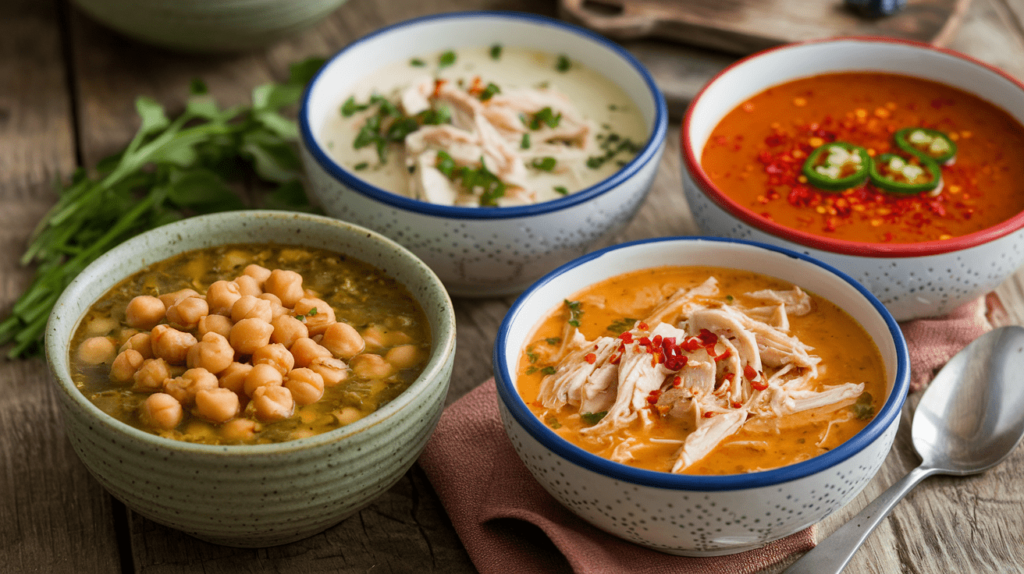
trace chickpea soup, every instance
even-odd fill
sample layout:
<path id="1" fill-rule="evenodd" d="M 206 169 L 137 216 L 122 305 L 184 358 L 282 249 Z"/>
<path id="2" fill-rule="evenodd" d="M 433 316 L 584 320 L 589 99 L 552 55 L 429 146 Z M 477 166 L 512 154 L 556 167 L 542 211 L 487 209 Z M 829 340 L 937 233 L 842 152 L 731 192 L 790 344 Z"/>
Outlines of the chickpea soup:
<path id="1" fill-rule="evenodd" d="M 268 244 L 220 246 L 188 252 L 151 265 L 122 281 L 89 308 L 71 342 L 72 380 L 97 407 L 122 422 L 167 438 L 205 444 L 259 444 L 294 440 L 333 430 L 367 416 L 405 390 L 425 368 L 431 348 L 428 320 L 417 302 L 402 285 L 366 263 L 326 250 Z"/>

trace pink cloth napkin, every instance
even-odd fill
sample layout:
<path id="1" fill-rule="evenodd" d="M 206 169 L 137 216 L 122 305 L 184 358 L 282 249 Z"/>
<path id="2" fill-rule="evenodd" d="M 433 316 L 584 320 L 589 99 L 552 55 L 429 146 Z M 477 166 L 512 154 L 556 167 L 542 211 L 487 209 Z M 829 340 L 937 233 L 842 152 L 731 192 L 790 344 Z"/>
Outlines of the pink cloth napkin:
<path id="1" fill-rule="evenodd" d="M 816 543 L 814 527 L 748 552 L 723 557 L 697 558 L 671 556 L 632 544 L 594 528 L 563 507 L 539 485 L 519 459 L 500 425 L 494 379 L 490 379 L 446 409 L 419 461 L 438 494 L 473 563 L 482 574 L 500 574 L 574 572 L 578 574 L 674 574 L 751 573 L 780 562 L 791 555 L 811 549 Z M 911 321 L 901 325 L 909 345 L 912 369 L 912 389 L 921 389 L 937 369 L 957 351 L 992 327 L 986 317 L 986 303 L 981 300 L 962 306 L 944 318 Z"/>

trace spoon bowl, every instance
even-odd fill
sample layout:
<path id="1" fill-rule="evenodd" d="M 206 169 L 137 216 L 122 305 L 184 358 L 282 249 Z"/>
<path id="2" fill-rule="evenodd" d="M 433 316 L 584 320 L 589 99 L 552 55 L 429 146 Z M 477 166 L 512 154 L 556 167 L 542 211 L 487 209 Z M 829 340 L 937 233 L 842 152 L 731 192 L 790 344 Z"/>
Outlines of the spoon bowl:
<path id="1" fill-rule="evenodd" d="M 913 446 L 922 460 L 921 465 L 897 482 L 829 537 L 786 570 L 784 574 L 821 574 L 841 572 L 858 548 L 904 496 L 923 479 L 934 474 L 961 476 L 979 473 L 997 465 L 1010 455 L 1024 436 L 1024 386 L 1015 381 L 1024 371 L 1024 327 L 1010 326 L 996 329 L 980 337 L 955 355 L 935 377 L 921 398 L 914 415 L 912 429 Z"/>

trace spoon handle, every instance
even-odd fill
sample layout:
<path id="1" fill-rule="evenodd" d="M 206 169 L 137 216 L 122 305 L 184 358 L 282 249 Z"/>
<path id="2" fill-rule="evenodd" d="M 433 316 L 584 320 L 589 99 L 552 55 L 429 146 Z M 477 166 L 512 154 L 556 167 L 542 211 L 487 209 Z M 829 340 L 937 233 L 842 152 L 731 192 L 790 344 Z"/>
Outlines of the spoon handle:
<path id="1" fill-rule="evenodd" d="M 936 469 L 921 465 L 893 485 L 868 505 L 860 512 L 787 569 L 783 574 L 838 574 L 843 570 L 854 554 L 873 531 L 886 517 L 900 500 L 923 479 L 937 472 Z"/>

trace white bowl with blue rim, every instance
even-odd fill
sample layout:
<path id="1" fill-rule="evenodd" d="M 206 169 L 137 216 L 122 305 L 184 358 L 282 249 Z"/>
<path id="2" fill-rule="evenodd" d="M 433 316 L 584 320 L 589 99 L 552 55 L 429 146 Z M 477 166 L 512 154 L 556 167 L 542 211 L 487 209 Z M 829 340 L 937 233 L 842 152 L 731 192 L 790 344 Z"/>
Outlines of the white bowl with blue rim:
<path id="1" fill-rule="evenodd" d="M 546 17 L 512 12 L 463 12 L 424 17 L 390 26 L 352 43 L 329 60 L 308 86 L 299 116 L 302 154 L 312 189 L 327 214 L 368 227 L 403 244 L 436 271 L 451 295 L 485 297 L 518 293 L 547 272 L 584 253 L 602 239 L 620 230 L 631 220 L 652 186 L 664 145 L 668 117 L 664 99 L 647 70 L 623 48 L 587 30 Z M 600 72 L 624 90 L 642 114 L 648 136 L 637 156 L 612 176 L 588 188 L 555 200 L 526 206 L 487 208 L 436 205 L 404 197 L 368 183 L 329 157 L 321 131 L 330 114 L 336 114 L 348 90 L 360 80 L 387 64 L 445 50 L 497 44 L 561 54 Z"/>
<path id="2" fill-rule="evenodd" d="M 905 342 L 893 317 L 873 295 L 841 271 L 794 251 L 741 240 L 669 236 L 610 247 L 568 263 L 541 279 L 518 299 L 504 319 L 495 345 L 493 357 L 501 420 L 514 449 L 538 482 L 557 500 L 592 525 L 631 542 L 668 553 L 691 556 L 716 556 L 751 550 L 815 524 L 851 501 L 879 470 L 893 443 L 909 384 L 909 361 Z M 773 470 L 721 476 L 684 475 L 638 469 L 594 455 L 562 439 L 531 412 L 516 390 L 517 365 L 524 345 L 528 344 L 536 325 L 567 298 L 587 286 L 627 272 L 667 265 L 724 267 L 755 272 L 791 282 L 838 305 L 862 326 L 880 351 L 884 363 L 888 395 L 883 406 L 865 429 L 838 447 L 815 458 Z"/>

